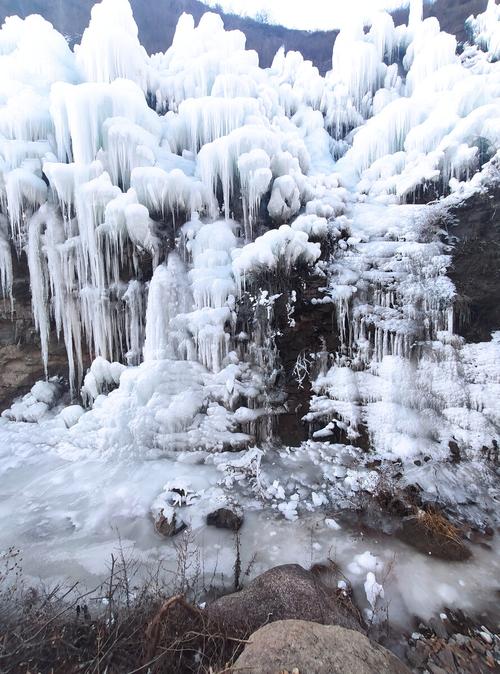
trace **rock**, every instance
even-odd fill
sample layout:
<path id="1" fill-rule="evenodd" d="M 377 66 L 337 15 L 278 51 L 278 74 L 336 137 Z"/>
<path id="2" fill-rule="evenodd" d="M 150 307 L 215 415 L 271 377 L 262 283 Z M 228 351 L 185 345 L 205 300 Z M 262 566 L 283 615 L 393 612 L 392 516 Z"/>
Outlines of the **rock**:
<path id="1" fill-rule="evenodd" d="M 331 625 L 338 625 L 353 630 L 364 631 L 362 619 L 358 611 L 346 593 L 334 587 L 330 587 L 313 573 L 297 565 L 283 565 L 269 570 L 255 579 L 244 589 L 236 593 L 222 597 L 206 607 L 210 618 L 229 629 L 232 635 L 248 635 L 267 623 L 289 619 L 302 620 Z"/>
<path id="2" fill-rule="evenodd" d="M 401 528 L 396 534 L 402 541 L 423 553 L 432 555 L 438 558 L 450 561 L 463 561 L 471 557 L 471 552 L 460 538 L 457 529 L 439 513 L 423 513 L 419 515 L 403 518 Z"/>
<path id="3" fill-rule="evenodd" d="M 178 520 L 175 511 L 170 518 L 165 516 L 163 508 L 161 509 L 154 523 L 155 529 L 159 534 L 165 537 L 173 537 L 187 528 L 186 523 L 181 520 Z"/>
<path id="4" fill-rule="evenodd" d="M 433 631 L 436 635 L 438 637 L 445 640 L 448 636 L 448 632 L 445 625 L 442 620 L 434 617 L 429 620 L 429 626 Z"/>
<path id="5" fill-rule="evenodd" d="M 481 194 L 477 193 L 461 203 L 459 207 L 451 210 L 449 214 L 456 218 L 450 233 L 458 238 L 453 250 L 453 260 L 450 266 L 449 276 L 455 286 L 457 294 L 455 302 L 468 317 L 467 321 L 456 321 L 456 332 L 472 342 L 491 341 L 491 332 L 500 326 L 500 304 L 498 300 L 500 289 L 500 219 L 499 215 L 500 189 L 496 184 L 492 189 Z"/>
<path id="6" fill-rule="evenodd" d="M 448 444 L 448 447 L 450 452 L 451 462 L 454 463 L 460 463 L 461 459 L 461 454 L 459 446 L 455 440 L 450 440 Z"/>
<path id="7" fill-rule="evenodd" d="M 471 638 L 469 642 L 473 649 L 484 656 L 487 652 L 487 650 L 485 646 L 475 638 Z"/>
<path id="8" fill-rule="evenodd" d="M 427 667 L 431 674 L 448 674 L 448 672 L 437 665 L 432 663 L 429 663 Z"/>
<path id="9" fill-rule="evenodd" d="M 243 516 L 238 514 L 232 510 L 225 508 L 221 508 L 216 511 L 211 513 L 207 517 L 207 525 L 229 530 L 235 532 L 239 531 L 243 523 Z"/>
<path id="10" fill-rule="evenodd" d="M 296 670 L 303 674 L 410 674 L 410 670 L 390 652 L 376 644 L 360 633 L 335 625 L 325 625 L 299 620 L 285 620 L 266 625 L 252 635 L 248 644 L 234 666 L 233 673 L 242 672 L 246 674 L 275 674 L 284 670 L 290 672 Z"/>
<path id="11" fill-rule="evenodd" d="M 431 650 L 430 646 L 426 642 L 419 639 L 416 644 L 414 649 L 408 649 L 406 656 L 409 662 L 413 667 L 418 668 L 422 668 L 425 664 L 430 656 Z"/>
<path id="12" fill-rule="evenodd" d="M 0 292 L 0 373 L 0 412 L 9 407 L 15 398 L 28 392 L 37 380 L 44 380 L 46 376 L 43 363 L 38 332 L 35 328 L 32 316 L 31 297 L 28 274 L 25 260 L 20 261 L 13 255 L 15 281 L 13 290 L 15 302 L 13 310 L 10 300 L 2 298 Z M 67 375 L 67 358 L 63 340 L 58 341 L 56 330 L 50 332 L 49 353 L 49 375 Z M 87 355 L 85 354 L 85 365 L 87 362 Z"/>
<path id="13" fill-rule="evenodd" d="M 486 659 L 487 666 L 492 669 L 494 669 L 496 665 L 495 661 L 493 657 L 490 653 L 487 653 L 485 660 Z"/>
<path id="14" fill-rule="evenodd" d="M 437 658 L 441 666 L 447 671 L 452 672 L 456 672 L 455 661 L 452 653 L 446 646 L 438 653 Z"/>

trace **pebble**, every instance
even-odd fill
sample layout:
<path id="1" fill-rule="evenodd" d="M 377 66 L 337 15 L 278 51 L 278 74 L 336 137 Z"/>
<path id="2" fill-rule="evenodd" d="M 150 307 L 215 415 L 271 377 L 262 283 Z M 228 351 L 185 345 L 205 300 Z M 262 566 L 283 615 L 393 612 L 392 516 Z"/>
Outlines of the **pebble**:
<path id="1" fill-rule="evenodd" d="M 492 638 L 490 634 L 484 631 L 480 631 L 479 634 L 483 640 L 489 644 L 492 644 Z"/>
<path id="2" fill-rule="evenodd" d="M 469 622 L 468 628 L 466 617 L 461 620 L 460 614 L 457 618 L 451 613 L 445 622 L 442 614 L 437 618 L 431 619 L 427 625 L 420 623 L 417 631 L 413 632 L 409 640 L 406 655 L 407 661 L 414 670 L 426 674 L 492 674 L 500 670 L 497 665 L 500 665 L 500 640 L 499 636 L 483 625 L 474 626 Z M 468 636 L 461 631 L 474 629 L 474 636 Z"/>
<path id="3" fill-rule="evenodd" d="M 486 654 L 486 649 L 484 645 L 480 643 L 477 639 L 471 637 L 470 641 L 470 645 L 473 649 L 482 654 Z"/>

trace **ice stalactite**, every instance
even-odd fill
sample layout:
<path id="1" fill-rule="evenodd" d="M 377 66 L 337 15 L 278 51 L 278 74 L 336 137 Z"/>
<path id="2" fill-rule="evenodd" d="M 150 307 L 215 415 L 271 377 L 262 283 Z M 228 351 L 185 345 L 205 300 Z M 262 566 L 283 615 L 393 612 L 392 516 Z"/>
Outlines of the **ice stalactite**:
<path id="1" fill-rule="evenodd" d="M 490 58 L 496 60 L 500 54 L 500 31 L 499 27 L 500 9 L 495 0 L 488 0 L 487 8 L 485 12 L 476 16 L 472 16 L 467 20 L 466 24 L 474 41 L 479 47 L 490 55 Z"/>
<path id="2" fill-rule="evenodd" d="M 120 78 L 132 80 L 146 92 L 148 85 L 148 70 L 149 66 L 147 52 L 140 44 L 138 38 L 138 30 L 128 0 L 105 0 L 93 7 L 91 14 L 91 22 L 82 37 L 81 44 L 76 46 L 75 52 L 77 68 L 79 67 L 86 81 L 108 83 Z"/>
<path id="3" fill-rule="evenodd" d="M 3 298 L 7 297 L 12 298 L 13 273 L 12 260 L 12 255 L 10 246 L 9 227 L 9 223 L 6 217 L 0 214 L 0 286 Z"/>
<path id="4" fill-rule="evenodd" d="M 238 160 L 238 170 L 240 177 L 243 205 L 245 229 L 245 240 L 248 242 L 253 239 L 253 228 L 256 222 L 260 205 L 262 198 L 266 193 L 272 180 L 272 173 L 270 167 L 270 159 L 266 152 L 259 149 L 255 149 L 250 152 L 241 154 Z"/>
<path id="5" fill-rule="evenodd" d="M 260 116 L 260 106 L 257 99 L 240 97 L 232 98 L 218 98 L 214 96 L 208 96 L 203 98 L 192 98 L 181 103 L 177 115 L 171 114 L 166 116 L 170 127 L 168 134 L 172 148 L 179 153 L 186 149 L 196 154 L 205 145 L 245 125 L 248 119 Z"/>
<path id="6" fill-rule="evenodd" d="M 147 302 L 145 341 L 144 346 L 144 361 L 174 358 L 178 352 L 193 353 L 187 346 L 186 340 L 188 336 L 178 332 L 172 326 L 173 319 L 179 314 L 184 314 L 192 309 L 193 301 L 185 266 L 175 253 L 170 253 L 167 264 L 159 265 L 156 269 L 150 284 Z"/>
<path id="7" fill-rule="evenodd" d="M 57 145 L 57 154 L 59 162 L 74 161 L 78 164 L 93 162 L 103 145 L 106 130 L 104 123 L 112 118 L 126 118 L 130 125 L 135 124 L 142 127 L 144 131 L 158 136 L 160 132 L 160 121 L 153 111 L 148 108 L 143 91 L 131 80 L 118 79 L 108 83 L 95 83 L 91 81 L 76 85 L 58 82 L 52 87 L 50 98 L 50 108 L 55 130 L 55 137 Z"/>
<path id="8" fill-rule="evenodd" d="M 41 241 L 46 223 L 46 214 L 47 208 L 43 209 L 29 220 L 28 245 L 27 253 L 31 287 L 33 319 L 40 335 L 42 360 L 47 374 L 48 365 L 50 324 L 49 313 L 49 295 L 48 280 L 46 270 L 46 263 L 42 255 L 42 245 Z"/>

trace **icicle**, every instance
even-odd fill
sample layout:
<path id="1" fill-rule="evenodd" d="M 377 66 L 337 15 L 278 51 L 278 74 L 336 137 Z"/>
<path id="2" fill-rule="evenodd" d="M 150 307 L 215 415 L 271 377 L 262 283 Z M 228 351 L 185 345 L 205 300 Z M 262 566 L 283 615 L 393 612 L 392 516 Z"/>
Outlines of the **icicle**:
<path id="1" fill-rule="evenodd" d="M 179 314 L 183 314 L 191 310 L 193 302 L 185 268 L 182 262 L 175 253 L 171 253 L 168 258 L 167 264 L 159 265 L 156 269 L 149 287 L 146 316 L 146 326 L 144 350 L 144 362 L 167 358 L 175 358 L 175 347 L 172 341 L 171 321 Z"/>
<path id="2" fill-rule="evenodd" d="M 44 181 L 39 177 L 26 169 L 20 168 L 10 172 L 7 177 L 6 187 L 7 201 L 13 235 L 19 247 L 21 240 L 25 209 L 29 212 L 34 212 L 47 200 L 47 187 Z"/>
<path id="3" fill-rule="evenodd" d="M 245 227 L 245 239 L 248 243 L 253 237 L 253 227 L 256 221 L 257 216 L 262 196 L 267 192 L 272 179 L 272 173 L 270 169 L 270 158 L 263 150 L 255 149 L 248 153 L 245 153 L 240 156 L 237 162 L 242 192 Z"/>
<path id="4" fill-rule="evenodd" d="M 147 73 L 148 58 L 145 50 L 140 44 L 138 38 L 138 29 L 133 17 L 132 11 L 128 0 L 104 0 L 92 8 L 90 24 L 83 34 L 81 44 L 75 46 L 76 63 L 83 73 L 86 80 L 90 82 L 103 82 L 108 83 L 119 78 L 123 78 L 133 81 L 146 92 L 148 82 Z"/>
<path id="5" fill-rule="evenodd" d="M 126 358 L 129 365 L 138 365 L 141 359 L 141 355 L 144 341 L 144 301 L 142 284 L 137 279 L 129 282 L 127 290 L 123 297 L 125 303 L 127 308 L 126 324 L 127 346 Z"/>
<path id="6" fill-rule="evenodd" d="M 13 276 L 12 259 L 9 236 L 9 224 L 7 218 L 0 213 L 0 285 L 2 292 L 3 299 L 9 297 L 12 304 L 13 300 L 12 293 Z"/>
<path id="7" fill-rule="evenodd" d="M 32 301 L 33 318 L 40 335 L 42 359 L 46 376 L 48 371 L 49 339 L 50 330 L 48 274 L 42 251 L 42 239 L 47 217 L 47 207 L 41 207 L 28 223 L 28 246 L 27 250 Z"/>

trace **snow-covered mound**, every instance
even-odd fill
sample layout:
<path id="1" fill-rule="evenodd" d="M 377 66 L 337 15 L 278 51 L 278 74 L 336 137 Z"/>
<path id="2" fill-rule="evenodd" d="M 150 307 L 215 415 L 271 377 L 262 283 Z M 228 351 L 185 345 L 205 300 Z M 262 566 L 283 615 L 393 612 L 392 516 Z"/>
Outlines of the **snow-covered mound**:
<path id="1" fill-rule="evenodd" d="M 422 20 L 422 0 L 412 1 L 409 26 L 395 26 L 390 15 L 381 12 L 367 31 L 355 20 L 341 31 L 332 50 L 332 69 L 324 76 L 298 53 L 279 50 L 270 69 L 260 69 L 256 52 L 246 50 L 243 33 L 225 30 L 219 16 L 207 12 L 197 27 L 187 14 L 180 19 L 172 47 L 150 58 L 142 47 L 128 0 L 104 0 L 93 9 L 91 23 L 73 52 L 51 25 L 38 16 L 8 18 L 0 32 L 0 284 L 5 297 L 13 295 L 12 255 L 27 255 L 35 320 L 48 376 L 49 336 L 54 326 L 67 348 L 71 391 L 90 411 L 73 406 L 64 419 L 74 443 L 86 451 L 216 450 L 237 449 L 273 439 L 276 417 L 287 410 L 282 357 L 276 339 L 295 325 L 296 302 L 332 308 L 331 332 L 338 332 L 337 350 L 313 349 L 296 361 L 300 388 L 306 378 L 314 388 L 307 423 L 315 440 L 356 443 L 367 436 L 370 448 L 385 458 L 447 457 L 450 440 L 474 456 L 497 440 L 500 421 L 499 341 L 470 346 L 454 334 L 454 287 L 447 274 L 451 256 L 443 237 L 448 207 L 487 187 L 496 176 L 500 135 L 499 13 L 492 0 L 485 14 L 469 21 L 473 41 L 460 49 L 434 18 Z M 34 421 L 49 413 L 50 402 L 33 396 L 29 413 L 16 406 L 6 416 Z M 87 351 L 95 361 L 85 376 L 84 362 Z M 309 278 L 316 280 L 314 297 L 305 291 Z"/>

